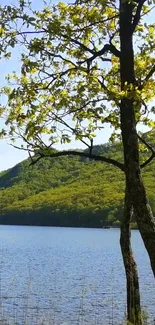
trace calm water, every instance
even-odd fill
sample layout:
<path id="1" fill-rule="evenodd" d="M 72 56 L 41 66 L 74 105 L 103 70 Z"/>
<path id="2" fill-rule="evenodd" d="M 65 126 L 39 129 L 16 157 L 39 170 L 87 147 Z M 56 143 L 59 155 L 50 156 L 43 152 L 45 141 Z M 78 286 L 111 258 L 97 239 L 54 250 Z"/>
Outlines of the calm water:
<path id="1" fill-rule="evenodd" d="M 0 295 L 5 314 L 16 318 L 20 325 L 27 316 L 29 324 L 33 325 L 38 324 L 38 319 L 45 318 L 50 319 L 52 325 L 69 324 L 96 325 L 121 324 L 124 318 L 126 306 L 125 295 L 125 277 L 119 245 L 119 229 L 113 229 L 108 230 L 96 229 L 61 228 L 39 227 L 5 226 L 0 226 Z M 139 267 L 142 302 L 144 308 L 150 315 L 151 321 L 155 316 L 155 282 L 152 275 L 147 255 L 140 237 L 138 231 L 132 231 L 132 240 L 135 254 Z"/>

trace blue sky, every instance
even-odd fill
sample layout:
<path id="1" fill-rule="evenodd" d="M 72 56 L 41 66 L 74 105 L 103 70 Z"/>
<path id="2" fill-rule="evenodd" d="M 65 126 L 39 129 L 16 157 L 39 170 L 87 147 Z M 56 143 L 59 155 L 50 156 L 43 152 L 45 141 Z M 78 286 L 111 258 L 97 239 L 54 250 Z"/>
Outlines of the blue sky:
<path id="1" fill-rule="evenodd" d="M 25 151 L 18 150 L 10 146 L 7 140 L 1 140 L 0 143 L 0 171 L 3 170 L 7 169 L 13 166 L 24 159 L 28 157 L 28 155 Z M 13 54 L 16 54 L 12 57 L 14 58 L 9 61 L 6 61 L 0 62 L 0 87 L 4 85 L 5 83 L 5 76 L 9 73 L 11 73 L 13 69 L 14 70 L 18 71 L 20 69 L 19 54 L 19 49 Z M 94 141 L 94 144 L 98 144 L 107 142 L 110 135 L 111 131 L 109 127 L 106 127 L 105 129 L 97 133 L 97 136 Z M 80 143 L 82 142 L 75 141 L 77 142 L 73 142 L 69 145 L 67 145 L 63 148 L 59 146 L 58 148 L 64 149 L 64 148 L 68 149 L 69 148 L 84 148 L 84 146 Z M 42 0 L 32 0 L 33 5 L 38 9 L 40 9 L 41 8 L 43 3 Z M 0 0 L 0 5 L 15 4 L 18 2 L 14 0 Z M 154 21 L 153 14 L 153 12 L 148 20 L 153 22 Z M 0 121 L 0 127 L 2 127 L 3 123 L 4 122 Z"/>

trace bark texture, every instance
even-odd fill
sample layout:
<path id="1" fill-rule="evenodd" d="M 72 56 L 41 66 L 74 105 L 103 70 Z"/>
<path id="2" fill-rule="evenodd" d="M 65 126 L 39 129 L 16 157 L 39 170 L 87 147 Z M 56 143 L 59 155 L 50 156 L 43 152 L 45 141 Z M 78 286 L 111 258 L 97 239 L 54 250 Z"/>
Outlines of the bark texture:
<path id="1" fill-rule="evenodd" d="M 139 283 L 137 267 L 133 254 L 131 246 L 131 237 L 130 224 L 132 213 L 132 201 L 129 193 L 126 188 L 125 199 L 124 216 L 122 221 L 121 224 L 121 231 L 120 242 L 123 259 L 126 274 L 127 288 L 127 319 L 131 324 L 140 325 L 142 324 L 142 318 L 141 309 L 140 298 Z"/>
<path id="2" fill-rule="evenodd" d="M 155 221 L 152 214 L 147 197 L 144 185 L 142 180 L 140 167 L 139 156 L 138 140 L 136 128 L 136 122 L 133 101 L 135 100 L 124 97 L 121 102 L 121 124 L 122 138 L 124 150 L 124 160 L 126 180 L 126 185 L 130 193 L 138 227 L 150 258 L 152 270 L 155 277 Z M 133 4 L 129 1 L 120 0 L 120 39 L 121 51 L 120 64 L 121 86 L 122 90 L 124 89 L 125 81 L 129 84 L 135 85 L 134 59 L 133 42 L 133 27 L 132 23 L 133 19 Z"/>

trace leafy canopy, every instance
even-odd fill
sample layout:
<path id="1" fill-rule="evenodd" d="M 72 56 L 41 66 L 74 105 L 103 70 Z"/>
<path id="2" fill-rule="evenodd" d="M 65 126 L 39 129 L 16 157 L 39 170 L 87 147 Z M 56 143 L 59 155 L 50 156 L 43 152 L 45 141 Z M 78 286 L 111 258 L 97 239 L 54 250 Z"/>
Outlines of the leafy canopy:
<path id="1" fill-rule="evenodd" d="M 7 58 L 11 56 L 11 47 L 21 46 L 21 74 L 14 72 L 7 76 L 8 86 L 0 90 L 7 98 L 7 104 L 4 108 L 7 113 L 7 122 L 9 133 L 13 138 L 17 135 L 21 136 L 24 140 L 28 149 L 38 151 L 46 145 L 46 149 L 58 142 L 67 143 L 74 137 L 89 145 L 98 130 L 101 130 L 109 122 L 113 129 L 112 139 L 119 135 L 120 127 L 120 100 L 126 97 L 133 100 L 136 114 L 137 123 L 145 124 L 150 127 L 154 127 L 154 123 L 149 114 L 155 110 L 150 104 L 155 98 L 155 81 L 153 75 L 155 71 L 155 59 L 154 54 L 155 44 L 154 40 L 155 34 L 155 24 L 146 21 L 150 11 L 154 9 L 152 2 L 138 1 L 133 1 L 133 19 L 132 28 L 135 56 L 135 64 L 136 84 L 125 84 L 121 91 L 120 78 L 120 57 L 119 20 L 119 6 L 117 1 L 97 0 L 80 1 L 75 4 L 69 4 L 62 2 L 52 6 L 46 4 L 41 11 L 33 10 L 30 4 L 20 0 L 19 10 L 8 5 L 1 9 L 2 18 L 0 32 L 2 40 L 1 55 Z M 3 129 L 2 136 L 7 132 Z"/>

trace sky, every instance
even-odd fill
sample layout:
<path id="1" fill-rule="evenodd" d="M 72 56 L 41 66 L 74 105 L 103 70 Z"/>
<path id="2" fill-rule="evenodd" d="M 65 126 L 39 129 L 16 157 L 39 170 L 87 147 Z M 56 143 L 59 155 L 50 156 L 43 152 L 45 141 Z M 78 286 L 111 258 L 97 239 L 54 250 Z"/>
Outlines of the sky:
<path id="1" fill-rule="evenodd" d="M 10 145 L 8 140 L 1 140 L 0 143 L 0 171 L 5 170 L 13 166 L 28 157 L 28 153 L 24 151 L 20 150 L 14 148 Z M 5 77 L 9 72 L 10 74 L 13 70 L 18 71 L 19 71 L 20 67 L 19 58 L 19 49 L 15 51 L 13 57 L 14 58 L 9 61 L 1 61 L 0 64 L 0 87 L 4 86 L 5 82 Z M 104 130 L 100 131 L 97 132 L 97 136 L 94 140 L 94 144 L 98 144 L 105 143 L 107 142 L 111 133 L 111 129 L 108 125 Z M 79 141 L 74 142 L 74 140 L 71 144 L 63 146 L 63 147 L 59 145 L 57 149 L 81 148 L 85 148 L 83 144 Z M 42 0 L 32 0 L 32 2 L 36 9 L 41 9 L 43 2 Z M 18 2 L 15 0 L 0 0 L 0 5 L 15 4 Z M 149 20 L 150 22 L 150 20 L 154 21 L 153 14 L 152 14 Z M 0 119 L 0 129 L 3 125 L 3 123 Z"/>

